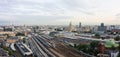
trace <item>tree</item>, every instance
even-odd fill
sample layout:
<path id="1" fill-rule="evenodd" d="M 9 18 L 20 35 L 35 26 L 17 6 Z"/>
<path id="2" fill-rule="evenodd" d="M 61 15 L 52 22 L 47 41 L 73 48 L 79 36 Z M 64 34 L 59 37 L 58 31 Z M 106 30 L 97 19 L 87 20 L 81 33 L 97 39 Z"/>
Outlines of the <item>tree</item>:
<path id="1" fill-rule="evenodd" d="M 88 45 L 89 44 L 80 44 L 78 45 L 74 44 L 74 48 L 80 51 L 82 51 L 89 54 L 97 56 L 98 52 L 99 41 L 98 43 L 98 41 L 94 41 L 92 42 Z"/>
<path id="2" fill-rule="evenodd" d="M 100 35 L 99 34 L 95 34 L 96 39 L 97 38 L 100 38 Z"/>
<path id="3" fill-rule="evenodd" d="M 25 36 L 25 34 L 23 33 L 18 32 L 16 35 L 17 36 Z"/>
<path id="4" fill-rule="evenodd" d="M 94 41 L 90 43 L 90 49 L 92 49 L 92 51 L 90 51 L 94 54 L 92 55 L 97 55 L 98 51 L 99 42 L 98 41 Z"/>
<path id="5" fill-rule="evenodd" d="M 87 52 L 88 46 L 87 44 L 79 44 L 77 47 L 77 49 L 83 51 L 83 52 Z"/>
<path id="6" fill-rule="evenodd" d="M 99 42 L 97 41 L 93 41 L 90 43 L 90 47 L 94 49 L 99 46 Z"/>
<path id="7" fill-rule="evenodd" d="M 117 57 L 120 57 L 120 41 L 119 44 L 119 48 L 118 46 L 119 53 Z"/>
<path id="8" fill-rule="evenodd" d="M 3 46 L 2 47 L 3 49 L 9 52 L 9 55 L 14 55 L 13 51 L 8 48 L 9 47 Z"/>
<path id="9" fill-rule="evenodd" d="M 77 46 L 78 45 L 74 44 L 74 48 L 77 48 Z"/>
<path id="10" fill-rule="evenodd" d="M 24 37 L 23 39 L 23 43 L 26 43 L 26 39 Z"/>
<path id="11" fill-rule="evenodd" d="M 114 39 L 117 41 L 119 41 L 120 40 L 120 36 L 118 36 Z"/>

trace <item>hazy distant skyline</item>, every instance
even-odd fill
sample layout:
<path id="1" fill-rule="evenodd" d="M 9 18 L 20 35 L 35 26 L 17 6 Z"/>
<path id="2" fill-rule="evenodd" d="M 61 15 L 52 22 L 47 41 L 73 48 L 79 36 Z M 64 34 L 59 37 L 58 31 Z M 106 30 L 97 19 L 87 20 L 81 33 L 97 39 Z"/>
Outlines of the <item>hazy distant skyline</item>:
<path id="1" fill-rule="evenodd" d="M 0 0 L 0 24 L 18 24 L 35 25 L 66 25 L 70 23 L 68 22 L 72 22 L 74 24 L 79 24 L 79 22 L 82 22 L 82 24 L 91 25 L 91 24 L 94 25 L 96 24 L 97 25 L 102 22 L 108 25 L 111 24 L 116 24 L 120 25 L 120 0 Z"/>

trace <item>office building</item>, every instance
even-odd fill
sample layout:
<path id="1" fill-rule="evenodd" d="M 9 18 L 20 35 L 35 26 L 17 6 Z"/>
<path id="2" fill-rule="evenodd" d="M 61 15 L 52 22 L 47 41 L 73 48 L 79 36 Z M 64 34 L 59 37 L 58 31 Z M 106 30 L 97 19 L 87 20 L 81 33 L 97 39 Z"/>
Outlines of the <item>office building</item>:
<path id="1" fill-rule="evenodd" d="M 105 32 L 107 28 L 108 27 L 104 26 L 104 22 L 103 24 L 102 22 L 100 26 L 98 26 L 98 31 L 104 31 Z"/>

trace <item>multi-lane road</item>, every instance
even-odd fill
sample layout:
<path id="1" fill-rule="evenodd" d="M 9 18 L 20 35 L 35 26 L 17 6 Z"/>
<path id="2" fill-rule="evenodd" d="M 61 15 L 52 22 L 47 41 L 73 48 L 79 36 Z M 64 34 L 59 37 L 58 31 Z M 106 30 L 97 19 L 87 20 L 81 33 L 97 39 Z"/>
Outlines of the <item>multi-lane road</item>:
<path id="1" fill-rule="evenodd" d="M 65 37 L 67 38 L 74 39 L 78 39 L 90 41 L 94 41 L 105 42 L 109 40 L 110 39 L 100 39 L 89 37 L 83 37 L 79 36 L 76 36 L 72 37 Z M 114 42 L 119 43 L 120 41 L 116 41 Z"/>

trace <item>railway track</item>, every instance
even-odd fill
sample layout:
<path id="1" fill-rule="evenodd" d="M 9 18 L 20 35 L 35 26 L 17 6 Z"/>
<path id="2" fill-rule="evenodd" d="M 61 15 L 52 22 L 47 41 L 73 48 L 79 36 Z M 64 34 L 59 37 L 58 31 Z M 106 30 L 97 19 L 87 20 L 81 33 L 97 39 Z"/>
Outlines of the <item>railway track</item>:
<path id="1" fill-rule="evenodd" d="M 57 57 L 50 52 L 45 46 L 49 46 L 47 44 L 44 43 L 43 45 L 43 41 L 42 40 L 41 41 L 39 37 L 35 37 L 33 38 L 41 49 L 42 49 L 42 51 L 44 52 L 44 54 L 47 54 L 45 55 L 46 57 Z M 44 46 L 44 45 L 46 45 Z"/>
<path id="2" fill-rule="evenodd" d="M 44 54 L 42 54 L 41 50 L 35 41 L 31 38 L 30 40 L 31 42 L 31 48 L 33 51 L 33 53 L 35 53 L 37 57 L 45 57 Z"/>

